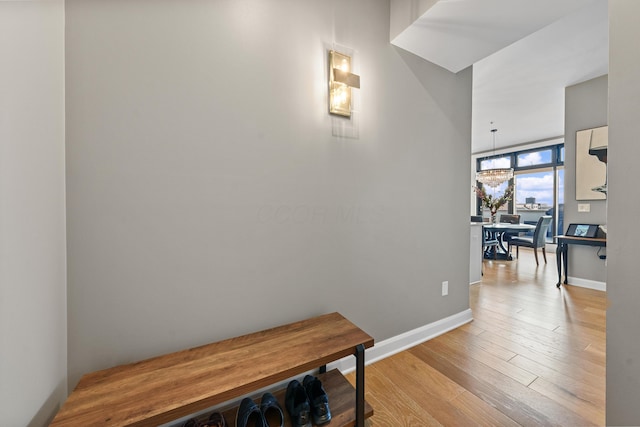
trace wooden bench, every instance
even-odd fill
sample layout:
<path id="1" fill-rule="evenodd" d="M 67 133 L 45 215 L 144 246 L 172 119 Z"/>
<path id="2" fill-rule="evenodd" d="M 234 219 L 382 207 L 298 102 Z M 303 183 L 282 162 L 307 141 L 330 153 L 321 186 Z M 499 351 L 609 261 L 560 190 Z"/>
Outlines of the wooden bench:
<path id="1" fill-rule="evenodd" d="M 83 376 L 54 419 L 51 426 L 157 426 L 224 403 L 320 367 L 320 377 L 328 394 L 333 417 L 330 426 L 364 426 L 364 419 L 373 414 L 373 410 L 364 400 L 364 349 L 373 346 L 373 338 L 338 313 L 333 313 L 214 343 L 92 373 Z M 326 373 L 326 364 L 350 355 L 356 355 L 356 390 L 336 369 Z M 235 426 L 235 408 L 226 408 L 225 415 L 229 426 Z M 284 390 L 274 392 L 288 418 L 284 404 Z"/>

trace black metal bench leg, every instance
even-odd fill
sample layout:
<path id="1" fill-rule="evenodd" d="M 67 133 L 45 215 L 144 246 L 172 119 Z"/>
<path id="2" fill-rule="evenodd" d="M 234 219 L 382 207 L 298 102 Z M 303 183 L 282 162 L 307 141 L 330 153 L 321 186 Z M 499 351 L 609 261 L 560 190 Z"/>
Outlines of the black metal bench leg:
<path id="1" fill-rule="evenodd" d="M 365 349 L 363 344 L 361 344 L 356 347 L 355 355 L 356 359 L 356 427 L 364 427 L 365 416 L 364 412 L 365 406 L 365 397 L 364 358 Z"/>

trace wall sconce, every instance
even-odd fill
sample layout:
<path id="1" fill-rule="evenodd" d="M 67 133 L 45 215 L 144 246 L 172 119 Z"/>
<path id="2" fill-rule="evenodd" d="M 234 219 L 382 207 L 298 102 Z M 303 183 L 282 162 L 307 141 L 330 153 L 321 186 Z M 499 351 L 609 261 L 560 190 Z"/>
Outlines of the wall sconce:
<path id="1" fill-rule="evenodd" d="M 360 88 L 360 76 L 351 73 L 351 57 L 332 50 L 329 51 L 329 113 L 351 118 L 351 88 Z"/>

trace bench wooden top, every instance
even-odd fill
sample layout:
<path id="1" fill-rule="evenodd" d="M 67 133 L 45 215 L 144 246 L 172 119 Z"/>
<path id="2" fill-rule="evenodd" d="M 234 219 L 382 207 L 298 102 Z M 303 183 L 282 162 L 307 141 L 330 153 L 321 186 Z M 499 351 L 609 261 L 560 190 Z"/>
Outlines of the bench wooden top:
<path id="1" fill-rule="evenodd" d="M 156 426 L 208 408 L 292 377 L 354 353 L 356 347 L 361 344 L 366 348 L 373 346 L 373 338 L 338 313 L 331 313 L 306 320 L 218 342 L 84 375 L 55 418 L 51 426 Z"/>

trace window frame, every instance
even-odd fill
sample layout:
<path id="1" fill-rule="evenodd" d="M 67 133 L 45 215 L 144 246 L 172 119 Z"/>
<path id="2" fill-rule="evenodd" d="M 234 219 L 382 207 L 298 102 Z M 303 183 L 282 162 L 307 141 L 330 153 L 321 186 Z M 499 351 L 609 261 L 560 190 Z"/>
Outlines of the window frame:
<path id="1" fill-rule="evenodd" d="M 507 157 L 510 157 L 511 167 L 516 171 L 520 171 L 558 166 L 564 166 L 564 161 L 561 160 L 560 152 L 564 147 L 564 143 L 560 143 L 547 146 L 509 152 L 476 158 L 476 171 L 481 171 L 481 162 L 484 161 Z M 517 166 L 517 157 L 520 155 L 549 150 L 550 148 L 552 157 L 550 163 L 542 163 L 537 165 L 523 166 Z"/>
<path id="2" fill-rule="evenodd" d="M 510 161 L 515 174 L 519 172 L 530 172 L 536 170 L 542 171 L 552 169 L 554 178 L 554 189 L 553 202 L 554 206 L 558 206 L 558 168 L 564 168 L 564 162 L 562 159 L 561 153 L 564 148 L 564 142 L 555 144 L 533 148 L 500 153 L 476 158 L 476 171 L 481 171 L 481 162 L 484 161 L 499 158 L 510 157 Z M 551 148 L 551 161 L 547 163 L 543 163 L 535 165 L 522 166 L 518 166 L 517 161 L 519 155 L 543 151 L 547 151 Z M 558 209 L 554 209 L 553 220 L 554 227 L 553 236 L 556 235 L 558 220 Z M 482 204 L 480 199 L 476 197 L 476 211 L 478 215 L 482 215 Z M 513 199 L 507 205 L 507 212 L 513 215 L 515 206 Z M 514 185 L 514 179 L 510 179 L 509 185 Z M 482 185 L 476 182 L 476 185 Z"/>

